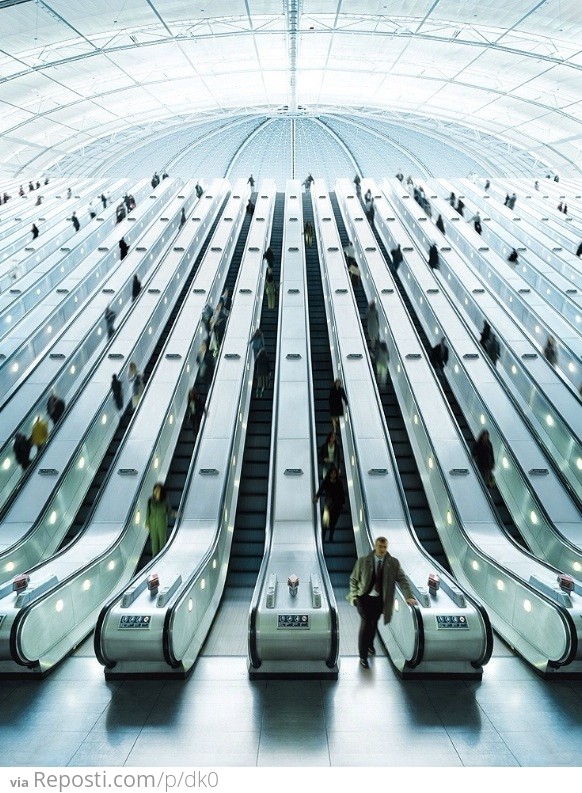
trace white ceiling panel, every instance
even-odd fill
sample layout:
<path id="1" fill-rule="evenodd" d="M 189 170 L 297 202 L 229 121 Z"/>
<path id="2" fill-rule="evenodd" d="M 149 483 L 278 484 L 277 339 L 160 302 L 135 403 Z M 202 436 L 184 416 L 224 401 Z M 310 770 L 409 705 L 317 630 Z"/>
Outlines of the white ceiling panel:
<path id="1" fill-rule="evenodd" d="M 17 105 L 2 101 L 0 94 L 0 135 L 9 134 L 10 131 L 31 120 L 33 114 L 29 111 L 19 107 Z M 4 155 L 3 149 L 1 154 Z"/>
<path id="2" fill-rule="evenodd" d="M 31 2 L 0 9 L 0 29 L 2 33 L 0 41 L 0 47 L 4 52 L 17 55 L 28 50 L 33 47 L 48 46 L 70 37 L 70 32 L 65 24 L 44 12 L 38 4 Z"/>
<path id="3" fill-rule="evenodd" d="M 259 113 L 283 105 L 304 107 L 315 117 L 321 108 L 372 107 L 387 111 L 421 113 L 424 117 L 463 122 L 499 135 L 501 140 L 516 140 L 516 130 L 538 156 L 550 139 L 555 142 L 547 157 L 551 160 L 562 137 L 582 134 L 582 0 L 479 0 L 303 0 L 298 26 L 289 11 L 292 0 L 96 0 L 88 4 L 83 0 L 42 0 L 0 9 L 0 102 L 6 102 L 6 112 L 0 123 L 0 139 L 17 128 L 24 152 L 30 142 L 30 159 L 39 162 L 39 120 L 43 116 L 64 149 L 77 147 L 76 131 L 91 122 L 96 137 L 110 124 L 131 126 L 137 123 L 180 115 L 252 106 Z M 12 149 L 0 144 L 0 165 Z M 54 155 L 47 146 L 46 162 Z"/>

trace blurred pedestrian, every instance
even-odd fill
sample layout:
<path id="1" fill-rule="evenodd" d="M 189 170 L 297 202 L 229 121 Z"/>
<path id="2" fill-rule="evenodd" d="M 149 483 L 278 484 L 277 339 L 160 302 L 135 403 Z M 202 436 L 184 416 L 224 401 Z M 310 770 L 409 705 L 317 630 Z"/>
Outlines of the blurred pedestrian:
<path id="1" fill-rule="evenodd" d="M 494 453 L 488 430 L 483 429 L 473 445 L 472 451 L 472 455 L 475 459 L 477 467 L 487 487 L 493 487 L 495 483 L 493 472 L 495 465 L 495 460 Z"/>
<path id="2" fill-rule="evenodd" d="M 36 416 L 33 422 L 31 430 L 30 439 L 31 444 L 35 446 L 39 449 L 46 443 L 48 436 L 48 424 L 42 417 Z"/>
<path id="3" fill-rule="evenodd" d="M 256 386 L 255 397 L 262 397 L 266 388 L 270 386 L 271 376 L 271 367 L 268 355 L 266 349 L 262 347 L 257 354 L 255 362 Z"/>
<path id="4" fill-rule="evenodd" d="M 480 236 L 482 232 L 481 217 L 479 212 L 478 210 L 472 218 L 471 221 L 473 223 L 475 231 L 476 231 Z"/>
<path id="5" fill-rule="evenodd" d="M 148 499 L 146 511 L 145 525 L 150 535 L 152 556 L 156 556 L 165 545 L 167 541 L 168 529 L 171 519 L 176 515 L 169 502 L 164 484 L 158 482 L 153 487 L 152 494 Z"/>
<path id="6" fill-rule="evenodd" d="M 480 342 L 479 342 L 482 347 L 486 347 L 485 346 L 490 336 L 491 332 L 491 327 L 487 320 L 484 320 L 480 338 Z"/>
<path id="7" fill-rule="evenodd" d="M 327 436 L 324 442 L 318 449 L 318 461 L 322 468 L 322 477 L 325 478 L 329 470 L 333 466 L 340 471 L 340 447 L 335 432 L 331 431 Z"/>
<path id="8" fill-rule="evenodd" d="M 132 410 L 136 409 L 144 390 L 144 384 L 143 377 L 136 364 L 133 361 L 129 363 L 128 372 L 128 379 L 132 386 Z"/>
<path id="9" fill-rule="evenodd" d="M 499 341 L 495 333 L 491 332 L 487 340 L 484 345 L 485 350 L 487 353 L 493 365 L 496 366 L 497 361 L 500 355 L 500 346 Z"/>
<path id="10" fill-rule="evenodd" d="M 111 339 L 115 331 L 114 323 L 116 318 L 116 314 L 109 304 L 105 310 L 104 315 L 107 331 L 108 339 Z"/>
<path id="11" fill-rule="evenodd" d="M 111 390 L 117 410 L 122 411 L 124 405 L 122 383 L 118 378 L 116 374 L 112 374 Z"/>
<path id="12" fill-rule="evenodd" d="M 558 353 L 554 337 L 552 335 L 548 335 L 544 349 L 544 356 L 549 363 L 553 366 L 556 366 L 558 359 Z"/>
<path id="13" fill-rule="evenodd" d="M 345 502 L 345 494 L 342 482 L 339 476 L 338 469 L 332 464 L 312 499 L 315 504 L 323 494 L 324 502 L 323 511 L 321 519 L 322 529 L 322 540 L 325 541 L 325 537 L 326 531 L 329 531 L 329 541 L 333 542 L 335 528 Z"/>
<path id="14" fill-rule="evenodd" d="M 137 274 L 134 274 L 132 285 L 132 302 L 135 302 L 141 291 L 142 285 L 140 280 Z"/>
<path id="15" fill-rule="evenodd" d="M 220 310 L 227 316 L 229 315 L 231 310 L 232 304 L 232 300 L 228 288 L 225 288 L 218 301 L 218 306 L 220 306 Z"/>
<path id="16" fill-rule="evenodd" d="M 375 356 L 376 373 L 380 387 L 385 387 L 387 380 L 389 360 L 389 353 L 387 345 L 384 340 L 379 340 L 378 349 Z"/>
<path id="17" fill-rule="evenodd" d="M 263 259 L 267 267 L 272 269 L 274 260 L 274 254 L 271 247 L 269 245 L 265 250 L 263 254 Z"/>
<path id="18" fill-rule="evenodd" d="M 374 299 L 368 304 L 367 317 L 367 328 L 368 336 L 370 341 L 371 349 L 375 350 L 377 340 L 379 333 L 379 318 Z"/>
<path id="19" fill-rule="evenodd" d="M 61 398 L 53 391 L 49 397 L 46 404 L 47 414 L 55 426 L 63 414 L 65 409 L 65 401 Z"/>
<path id="20" fill-rule="evenodd" d="M 192 386 L 188 393 L 187 402 L 188 406 L 187 413 L 187 418 L 193 430 L 194 436 L 197 436 L 203 414 L 207 414 L 207 412 L 203 399 L 195 386 Z"/>
<path id="21" fill-rule="evenodd" d="M 346 261 L 348 268 L 351 263 L 356 263 L 356 254 L 355 249 L 351 240 L 348 240 L 348 243 L 343 249 Z"/>
<path id="22" fill-rule="evenodd" d="M 263 334 L 260 328 L 257 328 L 252 335 L 249 344 L 252 349 L 255 362 L 257 357 L 257 356 L 261 349 L 265 348 L 265 343 Z"/>
<path id="23" fill-rule="evenodd" d="M 328 400 L 330 415 L 334 432 L 337 432 L 339 428 L 339 419 L 343 416 L 344 412 L 343 404 L 348 405 L 347 397 L 343 388 L 341 379 L 337 378 L 334 382 L 329 393 Z"/>
<path id="24" fill-rule="evenodd" d="M 122 261 L 127 255 L 129 250 L 129 246 L 123 237 L 119 240 L 118 244 L 120 252 L 120 261 Z"/>
<path id="25" fill-rule="evenodd" d="M 21 433 L 16 433 L 13 444 L 13 451 L 16 461 L 21 467 L 23 471 L 27 469 L 30 464 L 30 457 L 32 446 L 30 439 Z"/>
<path id="26" fill-rule="evenodd" d="M 395 274 L 403 260 L 403 256 L 400 243 L 396 247 L 390 250 L 390 254 L 392 262 L 392 268 Z"/>
<path id="27" fill-rule="evenodd" d="M 437 373 L 443 374 L 444 366 L 448 363 L 449 351 L 445 341 L 444 335 L 435 346 L 431 348 L 430 355 L 430 360 Z"/>
<path id="28" fill-rule="evenodd" d="M 225 333 L 227 317 L 227 313 L 223 304 L 219 300 L 210 323 L 211 332 L 210 347 L 215 357 L 217 356 Z"/>
<path id="29" fill-rule="evenodd" d="M 276 287 L 273 276 L 272 269 L 268 268 L 265 280 L 265 291 L 267 299 L 267 307 L 270 311 L 275 308 L 276 291 Z"/>

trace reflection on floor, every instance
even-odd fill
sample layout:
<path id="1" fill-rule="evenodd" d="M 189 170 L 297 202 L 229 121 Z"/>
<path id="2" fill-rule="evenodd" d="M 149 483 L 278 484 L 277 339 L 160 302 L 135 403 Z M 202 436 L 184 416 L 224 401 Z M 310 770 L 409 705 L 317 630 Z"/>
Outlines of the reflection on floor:
<path id="1" fill-rule="evenodd" d="M 542 680 L 499 640 L 481 681 L 402 681 L 384 656 L 372 659 L 370 672 L 359 668 L 352 626 L 347 632 L 338 681 L 248 681 L 244 641 L 248 608 L 244 597 L 229 595 L 236 614 L 223 609 L 190 678 L 185 681 L 105 681 L 103 671 L 94 656 L 89 639 L 45 681 L 2 681 L 0 688 L 0 765 L 9 767 L 32 766 L 163 766 L 168 767 L 289 766 L 295 754 L 297 766 L 397 766 L 416 767 L 493 766 L 579 766 L 582 746 L 582 681 Z M 338 598 L 343 629 L 356 620 Z M 224 641 L 231 647 L 228 656 L 222 648 Z"/>

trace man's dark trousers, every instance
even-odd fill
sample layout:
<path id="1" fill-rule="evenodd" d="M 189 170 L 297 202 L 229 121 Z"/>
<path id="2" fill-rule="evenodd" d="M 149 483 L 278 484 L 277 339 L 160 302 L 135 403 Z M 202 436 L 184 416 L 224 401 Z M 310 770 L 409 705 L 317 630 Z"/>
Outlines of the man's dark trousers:
<path id="1" fill-rule="evenodd" d="M 383 598 L 379 596 L 362 595 L 358 597 L 356 602 L 357 610 L 361 618 L 358 640 L 359 657 L 367 660 L 369 648 L 373 646 L 378 620 L 382 613 L 383 609 Z"/>

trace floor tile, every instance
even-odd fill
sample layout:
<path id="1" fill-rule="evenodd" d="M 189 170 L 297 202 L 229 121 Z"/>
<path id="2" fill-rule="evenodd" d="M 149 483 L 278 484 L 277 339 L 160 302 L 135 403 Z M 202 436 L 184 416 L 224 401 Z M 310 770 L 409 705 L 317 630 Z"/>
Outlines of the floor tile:
<path id="1" fill-rule="evenodd" d="M 508 748 L 515 757 L 521 766 L 534 767 L 559 766 L 566 766 L 579 768 L 581 764 L 581 756 L 582 736 L 573 736 L 571 740 L 559 739 L 555 735 L 537 734 L 531 729 L 521 731 L 501 730 L 500 734 Z"/>
<path id="2" fill-rule="evenodd" d="M 220 758 L 233 755 L 246 756 L 257 755 L 260 737 L 258 732 L 203 732 L 197 731 L 186 733 L 182 732 L 169 734 L 165 731 L 148 729 L 144 729 L 138 738 L 127 759 L 126 765 L 150 765 L 154 760 L 156 765 L 192 765 L 201 764 L 199 758 L 203 756 L 208 763 L 212 757 L 212 765 L 218 763 Z"/>
<path id="3" fill-rule="evenodd" d="M 356 658 L 343 658 L 338 680 L 249 680 L 245 657 L 201 657 L 186 680 L 106 680 L 87 643 L 84 655 L 70 657 L 44 680 L 9 681 L 0 690 L 0 765 L 13 766 L 129 767 L 136 765 L 167 767 L 186 765 L 288 767 L 291 763 L 303 766 L 403 767 L 412 768 L 479 766 L 577 767 L 582 743 L 582 681 L 540 678 L 528 665 L 510 653 L 495 655 L 481 680 L 402 680 L 385 658 L 375 658 L 369 675 L 358 667 Z"/>
<path id="4" fill-rule="evenodd" d="M 119 767 L 124 765 L 130 753 L 131 748 L 113 747 L 106 747 L 99 745 L 88 744 L 84 743 L 78 749 L 68 763 L 68 766 L 87 767 Z"/>
<path id="5" fill-rule="evenodd" d="M 459 731 L 449 732 L 451 741 L 464 766 L 499 766 L 507 767 L 520 765 L 518 761 L 502 738 L 494 730 L 486 730 L 480 733 Z"/>
<path id="6" fill-rule="evenodd" d="M 7 757 L 2 756 L 4 751 L 0 750 L 0 765 L 5 766 L 34 766 L 38 767 L 47 766 L 66 766 L 74 755 L 85 738 L 87 733 L 83 731 L 66 731 L 50 730 L 38 735 L 34 741 L 23 740 L 19 747 L 11 746 Z"/>

